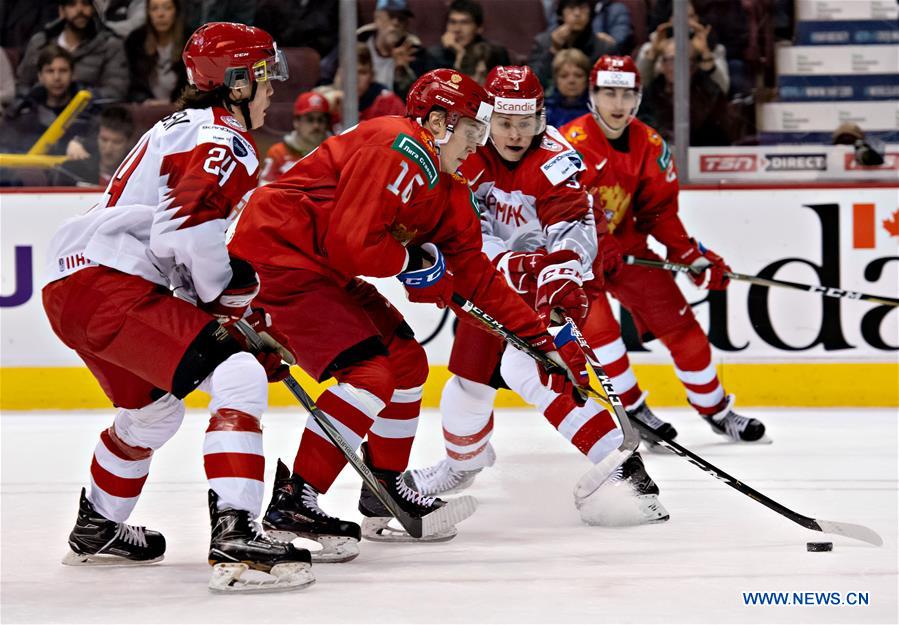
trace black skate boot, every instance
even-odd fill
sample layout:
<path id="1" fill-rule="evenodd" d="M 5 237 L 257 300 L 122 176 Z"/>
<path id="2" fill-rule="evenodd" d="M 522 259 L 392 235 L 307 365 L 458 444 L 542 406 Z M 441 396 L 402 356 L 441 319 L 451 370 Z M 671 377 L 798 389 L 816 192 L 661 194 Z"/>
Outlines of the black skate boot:
<path id="1" fill-rule="evenodd" d="M 97 512 L 86 496 L 86 490 L 82 488 L 80 498 L 78 515 L 75 526 L 70 535 L 68 541 L 71 551 L 63 558 L 62 563 L 66 565 L 140 565 L 163 561 L 166 543 L 161 533 L 141 527 L 118 523 L 107 519 Z"/>
<path id="2" fill-rule="evenodd" d="M 643 392 L 637 402 L 626 410 L 628 415 L 631 420 L 636 420 L 646 425 L 654 431 L 656 435 L 650 434 L 638 427 L 637 429 L 647 449 L 653 451 L 663 451 L 664 449 L 658 442 L 660 437 L 670 440 L 674 440 L 678 434 L 675 428 L 669 423 L 664 421 L 656 416 L 648 406 L 646 402 L 647 392 Z"/>
<path id="3" fill-rule="evenodd" d="M 263 518 L 262 525 L 270 536 L 280 540 L 291 541 L 299 537 L 319 543 L 322 549 L 311 553 L 313 563 L 327 563 L 344 562 L 354 559 L 359 553 L 358 544 L 361 539 L 361 529 L 358 524 L 328 515 L 318 505 L 318 492 L 297 474 L 291 475 L 286 465 L 278 459 L 274 489 L 272 499 Z"/>
<path id="4" fill-rule="evenodd" d="M 451 540 L 457 533 L 455 525 L 473 514 L 478 503 L 472 496 L 459 497 L 448 501 L 423 496 L 408 486 L 403 480 L 402 472 L 379 469 L 372 464 L 367 443 L 363 441 L 362 448 L 364 461 L 389 496 L 396 501 L 400 508 L 412 516 L 422 520 L 422 538 L 413 538 L 406 531 L 391 524 L 394 519 L 393 515 L 363 482 L 358 509 L 364 516 L 362 527 L 362 535 L 369 540 L 388 542 L 435 542 Z"/>
<path id="5" fill-rule="evenodd" d="M 736 442 L 770 444 L 772 441 L 765 434 L 766 429 L 763 423 L 757 419 L 741 416 L 733 411 L 734 395 L 727 395 L 724 409 L 713 415 L 701 415 L 710 424 L 714 432 L 727 437 Z"/>
<path id="6" fill-rule="evenodd" d="M 581 498 L 576 497 L 575 502 L 583 521 L 589 525 L 610 526 L 622 526 L 665 522 L 671 517 L 658 499 L 659 488 L 648 474 L 639 453 L 635 452 L 617 468 L 601 486 L 588 496 Z"/>
<path id="7" fill-rule="evenodd" d="M 308 550 L 295 548 L 293 545 L 275 540 L 265 534 L 250 512 L 232 509 L 218 510 L 218 497 L 213 490 L 209 490 L 208 497 L 212 530 L 208 560 L 214 568 L 209 587 L 213 592 L 269 592 L 301 589 L 310 585 L 315 581 L 311 570 L 311 557 Z M 242 577 L 249 569 L 269 575 Z"/>

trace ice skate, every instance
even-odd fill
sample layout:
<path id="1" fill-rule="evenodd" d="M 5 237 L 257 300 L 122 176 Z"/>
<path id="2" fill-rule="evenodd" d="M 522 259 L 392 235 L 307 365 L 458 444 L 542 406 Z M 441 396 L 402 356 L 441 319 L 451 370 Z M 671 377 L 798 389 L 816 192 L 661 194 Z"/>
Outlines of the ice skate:
<path id="1" fill-rule="evenodd" d="M 318 505 L 318 492 L 298 475 L 291 476 L 290 471 L 285 464 L 278 459 L 273 495 L 262 522 L 263 527 L 272 538 L 289 542 L 298 537 L 313 541 L 321 545 L 321 550 L 311 551 L 312 563 L 330 563 L 345 562 L 353 559 L 359 555 L 358 543 L 361 539 L 361 529 L 358 524 L 328 515 Z"/>
<path id="2" fill-rule="evenodd" d="M 583 497 L 575 496 L 575 504 L 584 523 L 599 526 L 625 526 L 664 522 L 669 519 L 669 514 L 658 499 L 659 489 L 647 472 L 639 453 L 635 452 L 609 476 L 609 478 L 592 493 Z"/>
<path id="3" fill-rule="evenodd" d="M 773 441 L 765 435 L 766 429 L 763 423 L 756 419 L 742 416 L 733 411 L 734 395 L 728 395 L 726 399 L 726 405 L 721 411 L 713 415 L 703 417 L 711 426 L 715 433 L 726 437 L 735 442 L 740 443 L 769 444 Z"/>
<path id="4" fill-rule="evenodd" d="M 389 511 L 364 483 L 360 494 L 359 509 L 364 516 L 362 527 L 362 535 L 369 540 L 387 542 L 438 542 L 451 540 L 457 533 L 455 525 L 473 514 L 477 506 L 475 497 L 465 496 L 446 501 L 424 496 L 408 486 L 400 472 L 380 469 L 372 465 L 366 442 L 362 444 L 364 461 L 378 481 L 401 508 L 413 516 L 421 518 L 423 531 L 421 539 L 412 537 L 401 527 Z"/>
<path id="5" fill-rule="evenodd" d="M 659 436 L 654 436 L 645 432 L 641 429 L 637 428 L 645 447 L 651 451 L 662 452 L 667 450 L 658 443 L 660 437 L 670 440 L 674 440 L 678 434 L 675 428 L 669 423 L 657 417 L 647 405 L 646 400 L 648 393 L 644 391 L 636 402 L 626 410 L 630 419 L 639 421 L 647 426 L 656 432 Z"/>
<path id="6" fill-rule="evenodd" d="M 128 566 L 150 564 L 163 560 L 166 544 L 164 537 L 161 533 L 141 527 L 118 523 L 107 519 L 97 512 L 86 496 L 86 490 L 82 488 L 80 498 L 78 515 L 75 526 L 68 539 L 70 549 L 61 562 L 66 565 L 111 565 Z"/>
<path id="7" fill-rule="evenodd" d="M 495 453 L 491 445 L 487 443 L 483 452 L 484 458 L 484 465 L 475 469 L 467 470 L 454 468 L 448 457 L 433 465 L 422 469 L 406 470 L 403 474 L 403 479 L 406 484 L 423 495 L 431 497 L 441 495 L 456 494 L 468 488 L 483 468 L 493 466 L 496 458 Z"/>
<path id="8" fill-rule="evenodd" d="M 220 593 L 255 592 L 276 592 L 302 589 L 314 583 L 315 579 L 311 570 L 311 557 L 308 550 L 296 548 L 290 544 L 275 540 L 265 534 L 250 512 L 232 509 L 218 510 L 217 506 L 218 498 L 214 491 L 209 490 L 209 506 L 212 530 L 208 561 L 213 567 L 213 574 L 209 584 L 210 591 Z"/>

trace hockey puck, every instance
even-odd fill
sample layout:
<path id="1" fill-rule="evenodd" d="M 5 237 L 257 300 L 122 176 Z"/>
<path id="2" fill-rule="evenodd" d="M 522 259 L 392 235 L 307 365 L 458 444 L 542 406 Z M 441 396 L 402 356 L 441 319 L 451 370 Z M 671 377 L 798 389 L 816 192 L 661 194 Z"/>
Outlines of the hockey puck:
<path id="1" fill-rule="evenodd" d="M 828 552 L 833 550 L 833 542 L 807 542 L 807 551 L 812 552 Z"/>

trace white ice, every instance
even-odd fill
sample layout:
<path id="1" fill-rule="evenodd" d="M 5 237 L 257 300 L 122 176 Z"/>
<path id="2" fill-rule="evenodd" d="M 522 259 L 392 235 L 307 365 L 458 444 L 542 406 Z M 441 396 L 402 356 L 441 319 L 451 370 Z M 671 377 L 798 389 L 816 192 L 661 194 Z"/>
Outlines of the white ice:
<path id="1" fill-rule="evenodd" d="M 73 623 L 453 622 L 816 622 L 897 622 L 897 418 L 896 409 L 768 409 L 743 411 L 767 422 L 773 446 L 736 447 L 722 442 L 694 414 L 684 410 L 661 410 L 677 427 L 683 444 L 793 510 L 816 518 L 864 524 L 880 533 L 886 544 L 879 548 L 806 530 L 715 480 L 678 457 L 646 454 L 647 466 L 661 488 L 661 498 L 673 517 L 667 524 L 621 529 L 582 526 L 573 505 L 571 488 L 588 465 L 535 411 L 497 411 L 495 442 L 498 464 L 480 475 L 471 490 L 481 505 L 450 543 L 427 545 L 362 543 L 362 553 L 353 563 L 314 566 L 317 584 L 299 593 L 236 597 L 208 593 L 206 488 L 201 453 L 206 418 L 201 411 L 190 412 L 181 431 L 157 455 L 132 521 L 163 531 L 169 544 L 164 563 L 133 568 L 72 568 L 59 564 L 75 517 L 79 488 L 86 482 L 92 450 L 100 430 L 111 422 L 111 412 L 3 413 L 2 424 L 2 622 Z M 745 606 L 742 592 L 868 592 L 868 606 Z M 277 456 L 292 460 L 304 420 L 300 410 L 278 410 L 264 417 L 269 489 Z M 348 468 L 321 503 L 332 513 L 357 520 L 358 479 Z M 438 414 L 424 414 L 413 453 L 413 465 L 429 464 L 442 454 Z M 807 553 L 806 541 L 833 541 L 832 553 Z"/>

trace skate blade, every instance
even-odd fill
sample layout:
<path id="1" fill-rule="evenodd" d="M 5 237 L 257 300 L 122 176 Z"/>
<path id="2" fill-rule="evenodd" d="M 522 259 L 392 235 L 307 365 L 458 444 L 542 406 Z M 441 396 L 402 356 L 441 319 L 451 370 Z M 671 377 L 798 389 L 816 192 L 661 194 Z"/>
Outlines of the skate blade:
<path id="1" fill-rule="evenodd" d="M 133 560 L 120 556 L 108 554 L 78 554 L 71 550 L 61 560 L 62 565 L 73 566 L 108 566 L 127 567 L 151 565 L 159 562 L 164 559 L 164 555 L 148 560 Z"/>
<path id="2" fill-rule="evenodd" d="M 256 570 L 251 570 L 247 563 L 220 563 L 213 566 L 213 573 L 208 586 L 211 592 L 221 594 L 286 592 L 300 590 L 313 584 L 315 580 L 310 564 L 299 562 L 288 562 L 275 565 L 268 573 Z"/>
<path id="3" fill-rule="evenodd" d="M 454 526 L 437 533 L 424 535 L 420 538 L 413 537 L 406 532 L 393 517 L 364 517 L 362 525 L 362 536 L 367 540 L 375 542 L 399 543 L 445 542 L 454 538 L 458 532 Z"/>
<path id="4" fill-rule="evenodd" d="M 312 562 L 325 564 L 347 562 L 356 558 L 359 554 L 358 540 L 351 537 L 327 535 L 315 535 L 303 533 L 266 529 L 266 533 L 273 538 L 285 542 L 292 543 L 299 538 L 303 542 L 300 546 L 310 551 Z"/>

